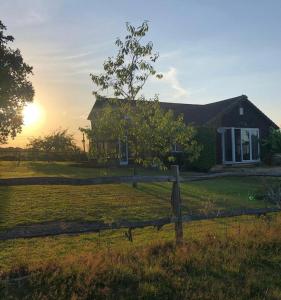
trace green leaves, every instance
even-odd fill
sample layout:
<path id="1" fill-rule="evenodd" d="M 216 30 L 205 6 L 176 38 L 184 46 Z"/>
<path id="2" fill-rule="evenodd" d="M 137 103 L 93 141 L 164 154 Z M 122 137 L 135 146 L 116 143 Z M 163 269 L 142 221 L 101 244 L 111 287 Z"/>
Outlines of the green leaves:
<path id="1" fill-rule="evenodd" d="M 115 97 L 122 97 L 131 100 L 136 100 L 139 93 L 150 76 L 154 76 L 159 79 L 163 78 L 161 74 L 157 74 L 152 64 L 155 63 L 159 56 L 159 53 L 152 53 L 153 47 L 153 43 L 149 42 L 145 44 L 142 44 L 142 38 L 145 36 L 149 29 L 148 22 L 144 21 L 141 26 L 137 27 L 130 25 L 130 23 L 126 23 L 126 28 L 128 33 L 123 41 L 118 37 L 114 44 L 118 47 L 118 51 L 116 57 L 110 57 L 104 61 L 103 68 L 105 73 L 101 74 L 90 74 L 92 80 L 95 86 L 94 94 L 110 89 L 113 93 Z"/>
<path id="2" fill-rule="evenodd" d="M 79 151 L 79 149 L 76 145 L 74 141 L 73 135 L 69 134 L 66 130 L 59 129 L 61 130 L 54 131 L 53 133 L 42 138 L 40 137 L 31 139 L 28 145 L 27 146 L 32 149 L 34 150 L 50 152 L 65 152 L 66 154 L 69 152 L 75 152 Z"/>
<path id="3" fill-rule="evenodd" d="M 28 65 L 24 62 L 19 49 L 13 49 L 8 46 L 8 43 L 14 41 L 13 37 L 9 35 L 5 35 L 4 32 L 6 28 L 0 20 L 0 144 L 6 143 L 9 136 L 13 138 L 20 132 L 23 121 L 22 116 L 22 110 L 25 104 L 33 100 L 34 92 L 32 84 L 28 79 L 28 76 L 32 74 L 32 67 Z"/>
<path id="4" fill-rule="evenodd" d="M 91 156 L 100 161 L 107 161 L 113 159 L 118 159 L 119 152 L 118 141 L 120 137 L 127 137 L 128 146 L 130 159 L 137 165 L 141 165 L 146 167 L 151 166 L 161 168 L 165 168 L 164 160 L 168 157 L 170 162 L 174 159 L 171 154 L 173 145 L 177 144 L 183 151 L 187 153 L 190 160 L 198 158 L 201 148 L 195 140 L 196 131 L 194 127 L 186 126 L 181 115 L 176 117 L 172 111 L 164 111 L 161 107 L 157 97 L 148 101 L 143 97 L 136 101 L 120 100 L 112 100 L 103 108 L 96 111 L 93 117 L 92 126 L 91 130 L 84 130 L 93 144 Z M 100 143 L 108 145 L 100 147 Z"/>

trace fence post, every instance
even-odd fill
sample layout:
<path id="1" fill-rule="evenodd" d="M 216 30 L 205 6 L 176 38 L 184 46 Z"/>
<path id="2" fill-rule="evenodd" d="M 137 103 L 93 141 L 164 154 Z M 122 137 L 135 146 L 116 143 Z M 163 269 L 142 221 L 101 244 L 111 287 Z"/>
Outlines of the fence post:
<path id="1" fill-rule="evenodd" d="M 183 241 L 183 230 L 182 219 L 181 204 L 180 185 L 179 166 L 177 165 L 172 165 L 171 167 L 172 173 L 175 177 L 176 181 L 173 184 L 172 190 L 171 201 L 173 216 L 175 219 L 175 231 L 176 245 L 182 245 Z"/>

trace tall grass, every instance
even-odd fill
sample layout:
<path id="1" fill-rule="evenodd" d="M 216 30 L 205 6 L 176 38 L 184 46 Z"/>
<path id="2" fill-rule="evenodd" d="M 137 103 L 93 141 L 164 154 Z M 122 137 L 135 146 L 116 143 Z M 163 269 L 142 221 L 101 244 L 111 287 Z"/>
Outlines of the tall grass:
<path id="1" fill-rule="evenodd" d="M 8 272 L 2 274 L 0 298 L 5 299 L 162 299 L 281 299 L 281 217 L 275 214 L 274 219 L 262 218 L 251 223 L 242 223 L 238 230 L 229 230 L 227 234 L 221 234 L 211 231 L 203 235 L 201 239 L 189 239 L 181 248 L 176 248 L 172 242 L 157 242 L 149 245 L 128 250 L 118 250 L 108 249 L 95 253 L 85 253 L 78 256 L 70 255 L 59 261 L 52 260 L 42 265 L 33 266 L 23 265 L 15 267 Z M 14 279 L 26 275 L 20 283 Z"/>

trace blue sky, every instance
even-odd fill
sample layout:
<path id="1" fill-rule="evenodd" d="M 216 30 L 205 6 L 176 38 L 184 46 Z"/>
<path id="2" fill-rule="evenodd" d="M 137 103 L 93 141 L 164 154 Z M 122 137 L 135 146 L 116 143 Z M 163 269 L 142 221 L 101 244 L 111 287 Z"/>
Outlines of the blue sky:
<path id="1" fill-rule="evenodd" d="M 160 81 L 150 80 L 143 92 L 146 96 L 158 93 L 161 101 L 192 103 L 207 103 L 244 94 L 278 124 L 281 125 L 281 92 L 279 87 L 281 78 L 281 41 L 280 37 L 281 19 L 281 1 L 266 0 L 222 1 L 217 0 L 171 1 L 134 1 L 42 0 L 0 0 L 1 7 L 0 18 L 8 28 L 8 32 L 16 38 L 14 45 L 20 49 L 26 61 L 34 67 L 33 81 L 36 92 L 35 100 L 44 108 L 45 118 L 41 125 L 36 128 L 25 128 L 22 134 L 13 143 L 21 143 L 27 136 L 42 134 L 59 127 L 67 128 L 79 138 L 78 127 L 88 125 L 86 117 L 93 103 L 92 88 L 89 73 L 99 72 L 105 58 L 116 53 L 114 42 L 116 38 L 124 36 L 126 20 L 137 26 L 144 20 L 149 20 L 150 24 L 148 39 L 153 41 L 154 47 L 161 54 L 155 69 L 164 74 L 164 78 Z"/>

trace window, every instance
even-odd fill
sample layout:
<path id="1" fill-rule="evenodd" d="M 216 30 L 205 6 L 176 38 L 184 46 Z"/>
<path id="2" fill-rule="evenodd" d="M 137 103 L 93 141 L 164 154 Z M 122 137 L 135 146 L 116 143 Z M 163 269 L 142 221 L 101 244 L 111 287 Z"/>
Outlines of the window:
<path id="1" fill-rule="evenodd" d="M 222 142 L 223 160 L 225 164 L 230 163 L 255 162 L 260 160 L 259 130 L 258 128 L 237 128 L 231 127 L 233 128 L 222 128 Z"/>
<path id="2" fill-rule="evenodd" d="M 240 115 L 244 115 L 244 108 L 242 107 L 239 108 L 239 113 Z"/>
<path id="3" fill-rule="evenodd" d="M 126 136 L 121 139 L 119 139 L 119 157 L 120 165 L 127 165 L 128 163 L 128 149 L 127 136 Z"/>
<path id="4" fill-rule="evenodd" d="M 247 129 L 241 129 L 241 136 L 242 150 L 242 154 L 243 160 L 251 160 L 251 153 L 250 136 L 250 131 Z"/>
<path id="5" fill-rule="evenodd" d="M 181 146 L 175 143 L 175 144 L 172 145 L 172 153 L 183 152 L 183 150 Z"/>

